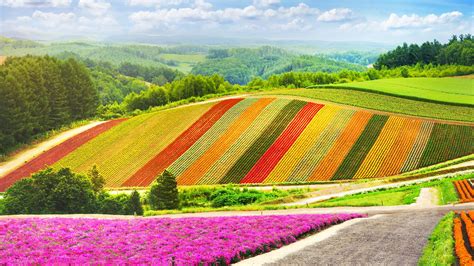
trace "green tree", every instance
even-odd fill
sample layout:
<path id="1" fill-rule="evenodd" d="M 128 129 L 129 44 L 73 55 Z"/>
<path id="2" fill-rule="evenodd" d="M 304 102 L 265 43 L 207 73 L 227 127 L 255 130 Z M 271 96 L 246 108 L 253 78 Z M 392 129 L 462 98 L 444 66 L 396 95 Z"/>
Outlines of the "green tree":
<path id="1" fill-rule="evenodd" d="M 4 199 L 5 203 L 5 212 L 9 214 L 43 214 L 66 213 L 90 213 L 95 211 L 96 207 L 96 197 L 91 183 L 88 177 L 71 172 L 69 168 L 62 168 L 57 171 L 49 168 L 34 174 L 30 178 L 22 180 L 16 183 L 6 191 Z"/>
<path id="2" fill-rule="evenodd" d="M 106 181 L 104 177 L 102 176 L 98 170 L 97 165 L 94 164 L 90 170 L 89 170 L 87 175 L 91 182 L 95 193 L 98 193 L 102 191 L 106 183 Z"/>
<path id="3" fill-rule="evenodd" d="M 130 196 L 127 203 L 127 214 L 142 215 L 143 215 L 144 212 L 143 207 L 140 200 L 140 195 L 135 189 Z"/>
<path id="4" fill-rule="evenodd" d="M 151 187 L 148 197 L 149 203 L 152 209 L 156 210 L 171 209 L 179 209 L 179 199 L 178 195 L 177 182 L 175 177 L 172 173 L 167 170 L 165 170 L 157 179 Z"/>

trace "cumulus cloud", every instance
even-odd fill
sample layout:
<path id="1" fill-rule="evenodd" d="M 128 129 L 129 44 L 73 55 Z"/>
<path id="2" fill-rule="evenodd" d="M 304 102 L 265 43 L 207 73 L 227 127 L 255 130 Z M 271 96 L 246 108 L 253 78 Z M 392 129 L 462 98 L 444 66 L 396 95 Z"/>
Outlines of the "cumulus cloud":
<path id="1" fill-rule="evenodd" d="M 32 15 L 31 17 L 34 21 L 35 20 L 45 26 L 50 27 L 56 27 L 60 25 L 68 24 L 74 21 L 76 17 L 77 16 L 73 13 L 69 12 L 70 13 L 60 13 L 44 12 L 36 10 Z M 27 18 L 22 18 L 25 19 Z"/>
<path id="2" fill-rule="evenodd" d="M 398 16 L 398 15 L 394 13 L 390 14 L 389 18 L 381 23 L 385 29 L 396 29 L 411 28 L 428 27 L 439 24 L 444 24 L 453 22 L 458 20 L 463 14 L 458 11 L 451 11 L 453 12 L 444 13 L 438 16 L 434 14 L 430 14 L 426 16 L 420 16 L 416 14 Z"/>
<path id="3" fill-rule="evenodd" d="M 332 9 L 328 11 L 324 12 L 320 15 L 318 16 L 317 20 L 323 22 L 338 22 L 345 21 L 349 20 L 353 18 L 353 13 L 351 9 L 345 8 L 335 8 L 337 9 Z"/>
<path id="4" fill-rule="evenodd" d="M 167 6 L 172 6 L 179 5 L 188 1 L 184 0 L 128 0 L 128 4 L 131 6 L 143 6 L 150 7 L 154 6 L 158 7 Z"/>
<path id="5" fill-rule="evenodd" d="M 101 0 L 79 0 L 78 6 L 83 9 L 94 15 L 99 16 L 103 15 L 111 8 L 111 4 L 105 1 Z"/>
<path id="6" fill-rule="evenodd" d="M 280 4 L 280 0 L 253 0 L 253 4 L 254 6 L 263 7 L 267 7 Z"/>
<path id="7" fill-rule="evenodd" d="M 66 7 L 70 6 L 72 0 L 0 0 L 0 6 L 17 7 Z"/>

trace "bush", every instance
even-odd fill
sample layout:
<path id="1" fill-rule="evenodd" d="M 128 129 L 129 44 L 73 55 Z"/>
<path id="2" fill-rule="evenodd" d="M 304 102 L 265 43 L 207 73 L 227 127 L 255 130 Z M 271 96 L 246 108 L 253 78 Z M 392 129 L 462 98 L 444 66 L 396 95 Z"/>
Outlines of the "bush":
<path id="1" fill-rule="evenodd" d="M 92 184 L 88 177 L 74 173 L 68 168 L 59 169 L 56 173 L 53 169 L 49 168 L 35 174 L 30 178 L 21 180 L 8 189 L 5 194 L 4 202 L 6 214 L 37 214 L 60 213 L 90 213 L 95 211 L 96 207 L 96 199 Z"/>
<path id="2" fill-rule="evenodd" d="M 4 200 L 0 198 L 0 215 L 4 214 Z"/>
<path id="3" fill-rule="evenodd" d="M 157 179 L 151 187 L 150 192 L 148 196 L 148 201 L 152 209 L 156 210 L 173 209 L 179 209 L 179 199 L 176 179 L 174 175 L 168 171 L 166 169 Z"/>
<path id="4" fill-rule="evenodd" d="M 128 201 L 127 204 L 127 214 L 142 215 L 143 215 L 144 212 L 143 207 L 140 200 L 140 195 L 135 189 L 130 196 Z"/>
<path id="5" fill-rule="evenodd" d="M 129 198 L 127 195 L 123 194 L 115 195 L 111 195 L 107 193 L 101 193 L 98 198 L 98 213 L 107 214 L 120 214 L 124 215 L 127 214 L 127 205 Z"/>

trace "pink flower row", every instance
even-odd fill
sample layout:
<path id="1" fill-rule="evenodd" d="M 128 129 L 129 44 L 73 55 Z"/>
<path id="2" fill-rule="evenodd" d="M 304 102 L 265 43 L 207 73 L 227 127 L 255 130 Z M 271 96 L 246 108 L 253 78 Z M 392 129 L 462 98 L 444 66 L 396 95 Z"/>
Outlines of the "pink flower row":
<path id="1" fill-rule="evenodd" d="M 81 218 L 48 218 L 6 219 L 0 220 L 0 264 L 91 264 L 165 264 L 190 265 L 218 263 L 228 264 L 256 254 L 262 253 L 292 242 L 303 235 L 321 230 L 331 225 L 363 216 L 359 214 L 325 214 L 321 215 L 290 215 L 215 217 L 211 218 L 178 218 L 97 219 Z"/>

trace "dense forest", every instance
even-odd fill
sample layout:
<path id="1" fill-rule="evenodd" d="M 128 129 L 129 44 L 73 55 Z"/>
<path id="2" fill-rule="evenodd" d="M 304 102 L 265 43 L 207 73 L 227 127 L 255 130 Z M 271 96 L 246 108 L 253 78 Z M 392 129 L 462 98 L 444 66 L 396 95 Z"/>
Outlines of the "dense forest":
<path id="1" fill-rule="evenodd" d="M 313 72 L 317 71 L 332 72 L 336 72 L 345 69 L 363 71 L 366 67 L 341 61 L 336 61 L 323 56 L 303 55 L 294 55 L 282 49 L 268 46 L 264 46 L 259 48 L 241 48 L 219 49 L 210 49 L 206 61 L 194 65 L 192 72 L 194 74 L 209 75 L 218 74 L 222 75 L 226 80 L 233 84 L 246 84 L 254 77 L 258 77 L 267 78 L 272 75 L 292 71 L 297 71 L 302 72 L 309 71 Z"/>
<path id="2" fill-rule="evenodd" d="M 0 114 L 0 154 L 4 153 L 17 145 L 28 141 L 36 135 L 51 129 L 57 128 L 73 121 L 89 118 L 95 115 L 98 103 L 97 91 L 91 79 L 88 69 L 73 59 L 60 60 L 47 56 L 41 57 L 31 56 L 8 58 L 4 64 L 0 66 Z"/>
<path id="3" fill-rule="evenodd" d="M 401 66 L 407 66 L 419 64 L 455 65 L 473 65 L 474 61 L 474 39 L 472 35 L 468 34 L 464 35 L 462 34 L 458 36 L 454 35 L 446 44 L 442 44 L 436 40 L 432 42 L 427 41 L 421 45 L 404 43 L 393 50 L 379 56 L 374 66 L 376 69 L 389 68 L 393 68 Z"/>

